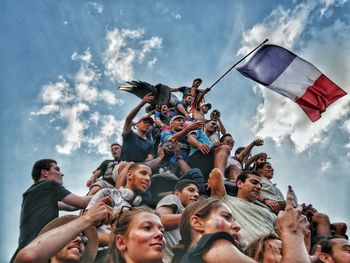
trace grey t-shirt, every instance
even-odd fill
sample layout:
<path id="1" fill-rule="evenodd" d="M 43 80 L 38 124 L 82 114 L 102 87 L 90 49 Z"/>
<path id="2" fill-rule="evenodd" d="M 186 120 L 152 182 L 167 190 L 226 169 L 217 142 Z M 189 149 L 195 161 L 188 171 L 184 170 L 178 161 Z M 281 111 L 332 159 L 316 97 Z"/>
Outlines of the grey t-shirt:
<path id="1" fill-rule="evenodd" d="M 174 255 L 172 251 L 172 248 L 178 244 L 181 239 L 181 237 L 179 229 L 178 228 L 170 231 L 166 231 L 164 235 L 166 241 L 165 254 L 163 258 L 163 262 L 166 263 L 170 263 L 172 258 Z M 180 200 L 176 195 L 172 194 L 166 196 L 159 201 L 157 205 L 157 209 L 162 206 L 170 206 L 174 208 L 174 214 L 181 214 L 184 210 L 185 209 Z"/>

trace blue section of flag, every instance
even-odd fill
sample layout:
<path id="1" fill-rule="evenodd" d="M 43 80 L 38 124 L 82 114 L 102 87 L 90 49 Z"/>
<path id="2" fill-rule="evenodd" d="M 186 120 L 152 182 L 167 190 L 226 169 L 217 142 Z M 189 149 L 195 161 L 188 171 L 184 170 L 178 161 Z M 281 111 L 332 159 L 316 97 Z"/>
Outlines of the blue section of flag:
<path id="1" fill-rule="evenodd" d="M 294 59 L 297 56 L 285 48 L 275 45 L 265 45 L 260 48 L 244 66 L 236 68 L 238 71 L 246 77 L 251 79 L 263 85 L 268 86 L 281 75 L 284 71 Z"/>

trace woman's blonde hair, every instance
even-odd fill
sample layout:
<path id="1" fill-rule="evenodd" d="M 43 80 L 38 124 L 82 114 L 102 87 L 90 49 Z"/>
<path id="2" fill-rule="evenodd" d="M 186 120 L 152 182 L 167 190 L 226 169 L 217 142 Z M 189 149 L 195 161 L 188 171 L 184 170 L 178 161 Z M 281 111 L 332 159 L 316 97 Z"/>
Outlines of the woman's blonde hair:
<path id="1" fill-rule="evenodd" d="M 246 255 L 260 263 L 262 263 L 263 262 L 266 246 L 269 240 L 280 240 L 280 239 L 275 233 L 271 233 L 257 239 L 254 241 L 246 248 L 245 253 Z"/>

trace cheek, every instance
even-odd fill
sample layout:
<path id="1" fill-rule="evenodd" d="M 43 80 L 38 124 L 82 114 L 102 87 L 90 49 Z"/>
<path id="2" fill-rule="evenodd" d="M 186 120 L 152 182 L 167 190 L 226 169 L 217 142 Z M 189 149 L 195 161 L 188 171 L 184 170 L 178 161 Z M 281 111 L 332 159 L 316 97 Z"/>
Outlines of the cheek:
<path id="1" fill-rule="evenodd" d="M 141 231 L 135 231 L 134 234 L 130 235 L 129 238 L 128 242 L 130 246 L 134 246 L 137 248 L 143 246 L 147 246 L 152 239 L 152 234 L 151 232 L 143 231 L 139 230 Z"/>
<path id="2" fill-rule="evenodd" d="M 216 218 L 214 222 L 215 226 L 215 229 L 218 231 L 226 231 L 230 229 L 230 224 L 228 224 L 228 222 L 221 218 L 217 218 L 217 220 Z"/>

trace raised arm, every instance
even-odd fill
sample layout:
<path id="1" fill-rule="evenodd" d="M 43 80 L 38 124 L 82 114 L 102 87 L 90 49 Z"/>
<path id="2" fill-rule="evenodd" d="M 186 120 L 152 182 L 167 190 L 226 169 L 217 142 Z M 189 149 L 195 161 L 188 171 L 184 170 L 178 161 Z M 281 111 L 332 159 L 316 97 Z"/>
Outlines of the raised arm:
<path id="1" fill-rule="evenodd" d="M 149 93 L 145 95 L 145 96 L 141 101 L 128 115 L 125 120 L 125 121 L 122 134 L 125 135 L 129 134 L 131 130 L 132 126 L 132 121 L 140 110 L 146 103 L 150 103 L 154 98 L 154 96 L 150 95 L 153 93 Z"/>
<path id="2" fill-rule="evenodd" d="M 96 204 L 87 212 L 82 216 L 76 219 L 42 234 L 35 239 L 19 252 L 15 260 L 18 263 L 35 262 L 39 263 L 44 262 L 46 263 L 70 242 L 86 229 L 91 226 L 110 223 L 112 219 L 112 208 L 106 204 L 110 198 L 106 197 Z"/>
<path id="3" fill-rule="evenodd" d="M 293 208 L 293 189 L 289 186 L 287 197 L 286 206 L 285 210 L 279 213 L 276 219 L 277 231 L 282 241 L 282 247 L 283 253 L 281 263 L 295 263 L 293 262 L 303 263 L 310 262 L 309 258 L 304 241 L 304 237 L 308 234 L 309 230 L 309 224 L 306 217 L 302 213 L 302 207 Z"/>
<path id="4" fill-rule="evenodd" d="M 236 156 L 237 159 L 241 161 L 243 161 L 245 157 L 249 155 L 251 151 L 254 146 L 259 146 L 263 145 L 264 141 L 260 139 L 255 139 L 254 141 L 249 144 L 249 145 L 245 147 L 243 151 Z"/>
<path id="5" fill-rule="evenodd" d="M 167 140 L 174 141 L 179 141 L 185 137 L 186 137 L 189 132 L 199 129 L 203 127 L 204 123 L 203 121 L 195 121 L 179 132 L 178 132 L 173 135 L 168 137 Z"/>

